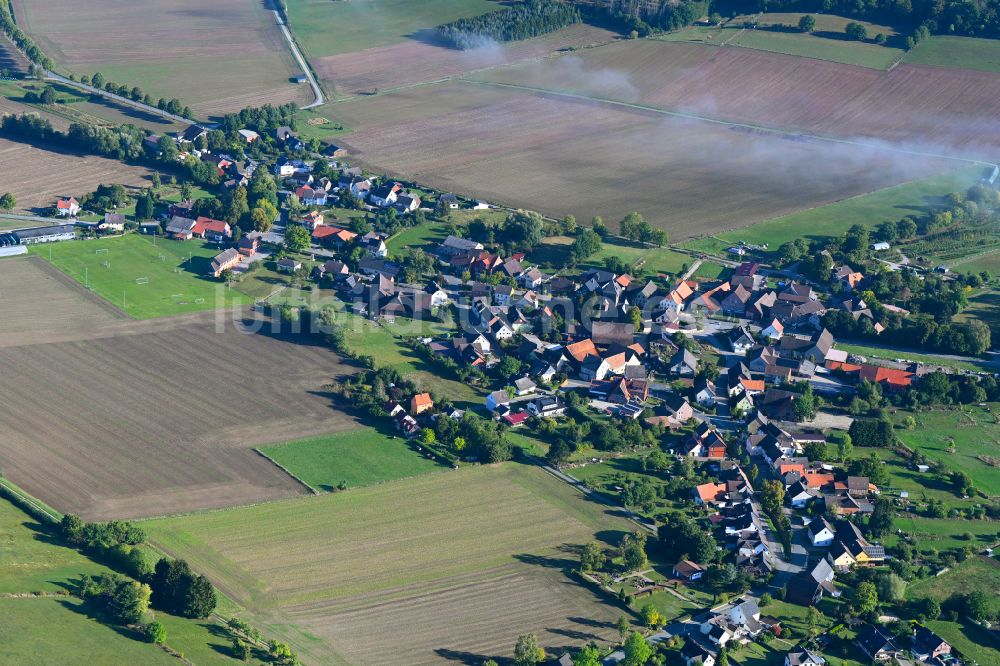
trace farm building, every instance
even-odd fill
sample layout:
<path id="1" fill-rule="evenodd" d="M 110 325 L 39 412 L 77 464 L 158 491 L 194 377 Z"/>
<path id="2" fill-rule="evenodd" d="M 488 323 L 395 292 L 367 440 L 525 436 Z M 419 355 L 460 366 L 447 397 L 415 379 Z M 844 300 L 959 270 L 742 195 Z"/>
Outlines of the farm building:
<path id="1" fill-rule="evenodd" d="M 25 245 L 66 240 L 71 240 L 75 238 L 75 227 L 70 224 L 65 225 L 57 225 L 21 230 L 13 232 L 19 243 Z"/>

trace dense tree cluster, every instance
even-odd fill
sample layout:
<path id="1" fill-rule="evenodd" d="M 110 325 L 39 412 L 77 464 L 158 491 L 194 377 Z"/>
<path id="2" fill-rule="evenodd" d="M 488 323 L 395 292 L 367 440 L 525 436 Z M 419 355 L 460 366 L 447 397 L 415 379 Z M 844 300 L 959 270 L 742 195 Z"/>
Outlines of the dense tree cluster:
<path id="1" fill-rule="evenodd" d="M 687 558 L 700 563 L 710 562 L 715 557 L 717 545 L 711 531 L 693 522 L 681 513 L 670 513 L 663 524 L 658 528 L 658 539 L 668 561 L 676 561 Z"/>
<path id="2" fill-rule="evenodd" d="M 486 13 L 475 17 L 461 19 L 438 27 L 439 37 L 461 49 L 479 48 L 490 40 L 504 42 L 521 40 L 549 33 L 581 21 L 580 13 L 573 4 L 552 0 L 532 0 L 508 8 Z"/>
<path id="3" fill-rule="evenodd" d="M 82 598 L 98 603 L 106 609 L 118 624 L 133 624 L 139 622 L 149 607 L 151 592 L 150 586 L 113 573 L 94 576 L 84 576 L 80 584 L 79 594 Z"/>
<path id="4" fill-rule="evenodd" d="M 627 30 L 633 30 L 640 36 L 644 36 L 656 30 L 675 30 L 690 24 L 709 14 L 710 0 L 659 0 L 659 2 L 637 2 L 633 0 L 603 0 L 607 13 L 624 24 Z"/>
<path id="5" fill-rule="evenodd" d="M 207 618 L 216 607 L 217 599 L 215 589 L 207 578 L 193 572 L 184 560 L 173 560 L 161 559 L 157 564 L 151 580 L 151 586 L 153 594 L 153 602 L 156 607 L 171 613 L 185 617 L 196 618 Z"/>
<path id="6" fill-rule="evenodd" d="M 91 78 L 85 75 L 81 77 L 80 82 L 106 92 L 150 106 L 154 106 L 162 111 L 186 118 L 194 118 L 191 109 L 176 98 L 167 99 L 162 97 L 155 100 L 138 86 L 129 86 L 125 84 L 119 84 L 108 80 L 98 71 Z"/>

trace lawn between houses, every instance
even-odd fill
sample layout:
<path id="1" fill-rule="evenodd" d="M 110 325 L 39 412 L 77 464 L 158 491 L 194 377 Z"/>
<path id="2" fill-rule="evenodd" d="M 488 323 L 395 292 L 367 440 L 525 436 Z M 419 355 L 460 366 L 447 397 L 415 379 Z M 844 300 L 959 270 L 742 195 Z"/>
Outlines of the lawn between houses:
<path id="1" fill-rule="evenodd" d="M 179 241 L 161 238 L 153 238 L 136 234 L 122 236 L 82 241 L 72 241 L 30 246 L 30 252 L 49 261 L 60 270 L 92 290 L 120 310 L 137 319 L 155 318 L 250 303 L 249 298 L 206 276 L 212 258 L 221 251 L 218 246 L 198 241 Z"/>
<path id="2" fill-rule="evenodd" d="M 356 488 L 447 469 L 448 468 L 420 454 L 403 438 L 383 434 L 372 428 L 366 427 L 330 435 L 262 447 L 260 450 L 313 488 L 328 492 L 339 489 Z"/>
<path id="3" fill-rule="evenodd" d="M 614 634 L 613 621 L 622 611 L 566 577 L 564 571 L 576 565 L 576 547 L 596 538 L 614 545 L 632 525 L 617 516 L 617 509 L 584 499 L 579 492 L 534 466 L 506 463 L 417 476 L 349 491 L 225 510 L 143 521 L 153 544 L 189 561 L 196 570 L 204 572 L 268 634 L 290 641 L 303 659 L 315 663 L 359 662 L 403 654 L 414 664 L 439 660 L 446 653 L 509 655 L 518 634 L 538 631 L 543 647 L 578 645 L 590 638 L 609 643 Z"/>

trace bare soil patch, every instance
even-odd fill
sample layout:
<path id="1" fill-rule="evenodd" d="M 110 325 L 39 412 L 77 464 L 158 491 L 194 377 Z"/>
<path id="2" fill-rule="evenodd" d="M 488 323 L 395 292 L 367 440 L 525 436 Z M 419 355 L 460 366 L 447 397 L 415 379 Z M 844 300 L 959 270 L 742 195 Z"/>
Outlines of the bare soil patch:
<path id="1" fill-rule="evenodd" d="M 562 49 L 610 42 L 615 34 L 605 29 L 584 25 L 575 25 L 545 37 L 463 51 L 436 43 L 431 39 L 423 40 L 412 39 L 404 43 L 313 59 L 313 65 L 317 74 L 325 81 L 331 82 L 339 94 L 356 94 L 437 80 L 485 68 L 495 67 L 547 55 Z"/>
<path id="2" fill-rule="evenodd" d="M 0 309 L 4 313 L 0 320 L 0 346 L 38 343 L 39 335 L 70 334 L 74 336 L 85 335 L 125 318 L 102 299 L 81 288 L 77 283 L 38 257 L 14 257 L 0 260 Z"/>
<path id="3" fill-rule="evenodd" d="M 57 198 L 68 196 L 79 196 L 92 191 L 100 184 L 122 184 L 128 186 L 148 186 L 151 171 L 143 167 L 130 165 L 118 161 L 96 156 L 49 151 L 32 145 L 0 138 L 0 191 L 14 193 L 19 210 L 35 212 L 54 206 Z"/>
<path id="4" fill-rule="evenodd" d="M 904 160 L 888 153 L 781 134 L 682 119 L 647 110 L 596 101 L 490 85 L 455 82 L 396 91 L 388 95 L 358 99 L 337 105 L 337 119 L 356 129 L 342 140 L 363 163 L 448 190 L 463 191 L 494 202 L 537 210 L 559 218 L 572 212 L 579 220 L 599 215 L 612 222 L 635 210 L 669 231 L 675 239 L 738 227 L 926 175 L 945 166 L 943 162 L 906 155 Z"/>
<path id="5" fill-rule="evenodd" d="M 333 352 L 295 339 L 284 339 L 262 334 L 243 334 L 230 325 L 220 334 L 212 324 L 195 324 L 159 331 L 163 322 L 156 328 L 135 324 L 141 332 L 58 343 L 0 348 L 0 391 L 4 397 L 5 427 L 0 436 L 0 467 L 11 480 L 52 506 L 93 519 L 141 517 L 256 502 L 305 493 L 305 489 L 253 450 L 256 445 L 357 427 L 352 416 L 334 408 L 322 388 L 332 377 L 347 371 Z"/>

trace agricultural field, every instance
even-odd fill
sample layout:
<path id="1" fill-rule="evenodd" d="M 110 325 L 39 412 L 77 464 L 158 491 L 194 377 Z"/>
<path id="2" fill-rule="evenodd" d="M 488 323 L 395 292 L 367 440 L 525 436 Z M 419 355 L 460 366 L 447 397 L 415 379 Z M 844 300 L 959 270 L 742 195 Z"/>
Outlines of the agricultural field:
<path id="1" fill-rule="evenodd" d="M 411 39 L 395 45 L 312 59 L 311 62 L 318 76 L 331 85 L 339 96 L 368 95 L 493 69 L 502 68 L 518 62 L 542 59 L 561 51 L 587 48 L 612 41 L 616 35 L 608 30 L 588 25 L 579 24 L 564 28 L 551 34 L 517 42 L 494 44 L 470 50 L 460 50 L 421 38 Z M 408 63 L 408 67 L 400 67 L 399 63 Z"/>
<path id="2" fill-rule="evenodd" d="M 868 156 L 893 149 L 993 160 L 1000 143 L 991 103 L 1000 93 L 1000 74 L 902 64 L 888 72 L 754 50 L 652 40 L 627 40 L 558 57 L 480 73 L 467 77 L 643 105 L 695 116 L 850 140 L 855 159 L 862 164 Z M 904 167 L 913 158 L 909 152 L 898 152 L 892 170 Z"/>
<path id="3" fill-rule="evenodd" d="M 900 514 L 893 520 L 893 526 L 916 538 L 918 550 L 936 550 L 940 552 L 961 549 L 972 546 L 978 550 L 997 544 L 1000 540 L 1000 525 L 997 521 L 948 518 L 937 519 Z M 893 533 L 886 536 L 882 541 L 886 547 L 896 546 L 900 538 Z M 968 533 L 974 537 L 970 540 L 963 536 Z"/>
<path id="4" fill-rule="evenodd" d="M 903 62 L 907 64 L 969 69 L 996 73 L 1000 73 L 1000 44 L 997 40 L 943 35 L 935 35 L 921 42 L 904 57 Z"/>
<path id="5" fill-rule="evenodd" d="M 749 224 L 927 175 L 944 168 L 941 160 L 909 157 L 903 165 L 887 154 L 853 155 L 853 149 L 816 142 L 790 140 L 783 134 L 742 131 L 727 126 L 684 119 L 651 110 L 497 85 L 454 82 L 402 90 L 392 94 L 361 98 L 336 105 L 337 117 L 355 130 L 342 141 L 361 163 L 376 171 L 384 170 L 440 188 L 562 217 L 569 213 L 584 221 L 597 214 L 612 223 L 634 209 L 669 231 L 673 240 Z"/>
<path id="6" fill-rule="evenodd" d="M 910 447 L 919 450 L 929 457 L 942 462 L 948 469 L 966 472 L 972 479 L 976 488 L 990 496 L 1000 495 L 1000 475 L 997 471 L 1000 463 L 997 459 L 1000 442 L 1000 424 L 995 413 L 998 405 L 989 403 L 986 407 L 970 406 L 962 409 L 929 411 L 916 414 L 917 426 L 914 430 L 901 430 L 897 432 L 901 440 Z M 955 446 L 955 453 L 949 453 L 949 446 L 953 442 Z"/>
<path id="7" fill-rule="evenodd" d="M 797 27 L 802 13 L 765 13 L 753 16 L 738 16 L 719 26 L 696 25 L 663 35 L 656 39 L 674 42 L 688 42 L 731 47 L 742 47 L 884 70 L 904 55 L 902 39 L 892 27 L 826 14 L 812 14 L 816 21 L 816 29 L 810 34 L 801 33 Z M 886 36 L 888 45 L 879 45 L 872 42 L 856 42 L 845 39 L 844 30 L 847 24 L 853 21 L 866 26 L 870 40 L 880 33 Z M 746 21 L 755 22 L 756 28 L 743 28 Z"/>
<path id="8" fill-rule="evenodd" d="M 209 11 L 198 0 L 182 0 L 166 3 L 149 0 L 124 4 L 110 0 L 89 1 L 84 12 L 64 0 L 14 0 L 13 6 L 19 24 L 58 65 L 59 71 L 91 75 L 99 70 L 108 80 L 139 86 L 154 97 L 177 97 L 203 117 L 238 110 L 248 105 L 277 104 L 311 99 L 308 87 L 292 84 L 289 79 L 300 70 L 281 34 L 274 17 L 264 3 L 223 0 L 213 2 Z"/>
<path id="9" fill-rule="evenodd" d="M 337 408 L 323 389 L 331 379 L 351 370 L 326 347 L 303 338 L 261 332 L 206 314 L 146 322 L 125 322 L 132 329 L 122 330 L 113 324 L 109 330 L 54 344 L 28 344 L 0 349 L 0 385 L 6 413 L 13 414 L 0 437 L 0 468 L 12 482 L 60 511 L 73 511 L 91 520 L 158 515 L 261 501 L 305 493 L 306 489 L 252 449 L 271 442 L 296 440 L 358 427 L 353 417 Z"/>
<path id="10" fill-rule="evenodd" d="M 601 250 L 579 263 L 579 268 L 604 268 L 605 260 L 611 257 L 616 257 L 628 263 L 645 276 L 664 274 L 676 274 L 695 260 L 692 256 L 669 248 L 655 248 L 641 245 L 615 237 L 606 237 L 603 241 Z M 544 239 L 541 245 L 530 254 L 530 260 L 546 270 L 560 270 L 569 260 L 574 239 L 567 236 L 552 236 Z"/>
<path id="11" fill-rule="evenodd" d="M 613 621 L 621 611 L 565 577 L 563 570 L 575 560 L 573 548 L 596 537 L 614 543 L 629 526 L 606 507 L 582 500 L 578 492 L 532 466 L 510 464 L 425 475 L 351 491 L 237 509 L 143 522 L 155 545 L 188 560 L 246 609 L 246 615 L 267 631 L 290 641 L 304 659 L 316 663 L 392 663 L 405 653 L 407 663 L 435 663 L 447 658 L 481 662 L 491 656 L 510 655 L 517 634 L 537 630 L 542 645 L 553 650 L 593 639 L 606 643 L 614 636 Z"/>
<path id="12" fill-rule="evenodd" d="M 984 290 L 969 296 L 968 305 L 956 318 L 957 321 L 968 321 L 977 319 L 990 326 L 994 348 L 1000 344 L 1000 293 L 994 290 Z M 963 272 L 969 269 L 964 263 L 960 268 Z"/>
<path id="13" fill-rule="evenodd" d="M 395 45 L 415 39 L 439 25 L 463 18 L 475 16 L 502 8 L 501 4 L 492 0 L 423 0 L 416 4 L 408 0 L 364 0 L 360 2 L 331 3 L 326 0 L 287 0 L 289 22 L 304 53 L 311 60 L 329 56 Z"/>
<path id="14" fill-rule="evenodd" d="M 2 190 L 14 194 L 17 200 L 17 210 L 30 213 L 37 213 L 54 206 L 57 198 L 67 196 L 79 196 L 92 191 L 100 184 L 116 183 L 134 187 L 148 187 L 151 173 L 148 169 L 101 157 L 46 150 L 29 144 L 16 142 L 0 137 L 0 173 L 4 174 Z"/>
<path id="15" fill-rule="evenodd" d="M 901 184 L 755 224 L 739 230 L 691 240 L 683 245 L 694 250 L 724 254 L 727 248 L 742 242 L 753 245 L 767 245 L 769 250 L 776 250 L 782 244 L 800 237 L 815 239 L 838 236 L 857 223 L 872 228 L 884 221 L 895 221 L 908 215 L 925 213 L 933 207 L 944 202 L 945 195 L 966 189 L 977 181 L 983 170 L 979 167 L 967 167 L 936 176 Z"/>
<path id="16" fill-rule="evenodd" d="M 339 489 L 342 483 L 348 488 L 356 488 L 448 469 L 417 452 L 416 446 L 397 436 L 383 434 L 373 428 L 366 427 L 325 436 L 298 441 L 261 447 L 262 452 L 312 487 L 319 490 L 329 492 Z"/>
<path id="17" fill-rule="evenodd" d="M 0 318 L 0 347 L 40 342 L 40 336 L 79 335 L 98 330 L 123 319 L 122 315 L 97 296 L 83 289 L 73 281 L 40 258 L 22 256 L 0 259 L 0 306 L 5 315 Z"/>
<path id="18" fill-rule="evenodd" d="M 182 241 L 160 238 L 155 239 L 137 234 L 128 234 L 119 237 L 32 246 L 31 252 L 49 261 L 60 270 L 105 299 L 119 310 L 136 319 L 143 319 L 218 309 L 242 304 L 248 300 L 208 274 L 211 259 L 221 251 L 218 246 L 197 240 Z"/>

